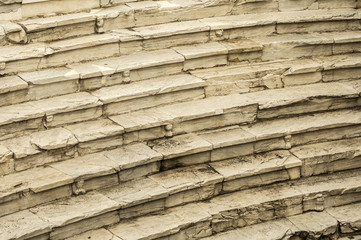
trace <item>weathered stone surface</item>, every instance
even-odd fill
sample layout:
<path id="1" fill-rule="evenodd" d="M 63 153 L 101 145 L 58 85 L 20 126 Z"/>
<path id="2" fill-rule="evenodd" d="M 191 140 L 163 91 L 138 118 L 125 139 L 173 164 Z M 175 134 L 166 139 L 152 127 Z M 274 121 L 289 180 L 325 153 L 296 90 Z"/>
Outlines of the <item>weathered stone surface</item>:
<path id="1" fill-rule="evenodd" d="M 237 239 L 241 239 L 264 240 L 277 240 L 282 239 L 285 237 L 290 237 L 292 232 L 296 229 L 292 223 L 286 219 L 282 219 L 278 220 L 268 221 L 267 222 L 245 227 L 239 229 L 227 231 L 228 232 L 218 234 L 204 239 L 207 240 L 220 240 Z"/>
<path id="2" fill-rule="evenodd" d="M 204 86 L 204 81 L 198 78 L 189 75 L 184 74 L 180 75 L 177 75 L 162 77 L 154 79 L 128 84 L 130 85 L 122 85 L 111 87 L 106 88 L 102 88 L 92 93 L 94 95 L 97 97 L 105 104 L 117 102 L 124 101 L 132 99 L 145 97 L 159 94 L 163 94 L 171 92 L 180 91 Z"/>
<path id="3" fill-rule="evenodd" d="M 355 203 L 357 204 L 352 204 L 344 206 L 334 208 L 330 208 L 325 211 L 335 218 L 340 224 L 341 233 L 347 234 L 350 233 L 359 232 L 361 228 L 361 221 L 360 214 L 361 204 L 359 203 Z"/>
<path id="4" fill-rule="evenodd" d="M 323 236 L 332 236 L 337 233 L 338 224 L 337 220 L 326 212 L 309 212 L 301 215 L 288 217 L 289 221 L 293 223 L 297 227 L 296 235 L 300 234 L 301 236 L 302 232 L 308 233 L 308 238 L 313 239 L 317 239 Z"/>
<path id="5" fill-rule="evenodd" d="M 34 145 L 40 149 L 45 150 L 52 150 L 54 149 L 63 148 L 75 145 L 79 142 L 78 141 L 71 132 L 63 128 L 57 128 L 49 130 L 48 130 L 31 134 L 30 137 L 30 142 Z"/>
<path id="6" fill-rule="evenodd" d="M 27 210 L 26 211 L 22 211 L 0 218 L 0 226 L 2 230 L 0 233 L 0 237 L 5 240 L 10 239 L 25 239 L 37 236 L 50 231 L 51 229 L 51 224 L 44 220 Z"/>
<path id="7" fill-rule="evenodd" d="M 124 131 L 124 129 L 110 120 L 106 119 L 100 119 L 100 120 L 84 122 L 67 126 L 65 128 L 75 135 L 76 139 L 81 143 L 95 140 L 113 136 L 121 135 Z"/>
<path id="8" fill-rule="evenodd" d="M 169 195 L 169 191 L 158 183 L 149 178 L 141 178 L 143 179 L 138 179 L 124 183 L 123 183 L 118 186 L 112 187 L 99 191 L 110 199 L 118 203 L 119 208 L 126 208 L 164 198 Z"/>
<path id="9" fill-rule="evenodd" d="M 72 237 L 65 239 L 68 240 L 86 240 L 90 239 L 95 240 L 121 240 L 121 239 L 115 236 L 110 232 L 103 228 L 101 228 L 101 229 L 89 231 Z"/>
<path id="10" fill-rule="evenodd" d="M 153 141 L 152 145 L 154 150 L 160 153 L 164 156 L 164 159 L 168 159 L 197 153 L 212 150 L 212 145 L 208 142 L 194 134 L 189 134 L 175 137 L 170 139 Z"/>
<path id="11" fill-rule="evenodd" d="M 256 140 L 255 136 L 246 131 L 243 130 L 239 128 L 234 128 L 236 129 L 227 129 L 219 131 L 215 131 L 199 135 L 202 137 L 202 138 L 211 143 L 212 143 L 214 149 L 215 148 L 220 148 L 237 145 L 245 143 L 248 143 L 256 141 Z"/>
<path id="12" fill-rule="evenodd" d="M 0 111 L 6 113 L 1 115 L 0 120 L 0 125 L 2 125 L 31 119 L 41 117 L 45 115 L 53 115 L 53 114 L 79 110 L 99 106 L 101 105 L 97 98 L 85 92 L 81 92 L 52 98 L 31 102 L 9 106 L 7 106 L 0 108 Z"/>
<path id="13" fill-rule="evenodd" d="M 137 143 L 135 144 L 129 145 L 110 151 L 103 153 L 106 157 L 117 163 L 120 169 L 127 169 L 155 162 L 162 160 L 163 159 L 163 155 L 153 150 L 146 145 L 142 143 Z"/>
<path id="14" fill-rule="evenodd" d="M 7 175 L 2 178 L 1 193 L 1 201 L 7 201 L 7 197 L 13 196 L 15 200 L 21 197 L 18 195 L 11 195 L 17 193 L 26 193 L 30 190 L 35 193 L 37 193 L 49 190 L 72 183 L 73 179 L 72 177 L 56 170 L 48 167 L 42 167 L 38 168 L 35 168 L 20 172 Z"/>
<path id="15" fill-rule="evenodd" d="M 191 59 L 202 58 L 200 57 L 214 56 L 228 54 L 228 49 L 221 44 L 216 42 L 214 43 L 207 43 L 198 45 L 190 46 L 175 47 L 174 50 L 175 50 L 179 53 L 184 56 L 186 60 Z"/>
<path id="16" fill-rule="evenodd" d="M 0 94 L 2 94 L 15 91 L 26 89 L 28 86 L 29 85 L 20 78 L 16 76 L 9 76 L 11 77 L 6 77 L 0 78 Z"/>
<path id="17" fill-rule="evenodd" d="M 14 138 L 7 140 L 3 141 L 2 144 L 11 150 L 14 154 L 14 158 L 19 159 L 19 158 L 23 158 L 27 156 L 35 155 L 41 152 L 40 150 L 31 145 L 30 137 L 28 136 L 23 136 L 25 137 Z"/>
<path id="18" fill-rule="evenodd" d="M 117 205 L 115 202 L 98 193 L 88 193 L 88 194 L 80 196 L 58 201 L 51 204 L 41 206 L 30 209 L 30 211 L 51 224 L 55 227 L 65 226 L 66 225 L 77 222 L 84 219 L 101 215 L 102 214 L 110 212 L 116 209 Z"/>
<path id="19" fill-rule="evenodd" d="M 97 153 L 95 154 L 91 154 L 81 157 L 74 158 L 69 160 L 56 163 L 49 165 L 53 168 L 65 173 L 70 176 L 77 180 L 81 180 L 93 178 L 116 173 L 117 169 L 119 171 L 118 164 L 104 156 L 102 153 Z"/>
<path id="20" fill-rule="evenodd" d="M 124 240 L 132 240 L 145 238 L 150 239 L 154 239 L 170 235 L 176 233 L 183 227 L 192 224 L 200 222 L 209 220 L 210 216 L 207 212 L 200 208 L 195 204 L 191 204 L 184 206 L 180 207 L 166 211 L 164 215 L 158 215 L 141 217 L 137 219 L 129 221 L 125 221 L 118 224 L 114 226 L 107 228 L 110 232 Z M 158 224 L 161 222 L 163 224 Z"/>
<path id="21" fill-rule="evenodd" d="M 261 123 L 257 123 L 252 126 L 242 127 L 241 128 L 246 131 L 256 136 L 256 139 L 264 139 L 277 137 L 305 132 L 317 131 L 318 130 L 335 128 L 336 127 L 347 126 L 357 124 L 360 122 L 360 117 L 358 113 L 354 111 L 348 110 L 343 110 L 341 111 L 315 114 L 307 116 L 303 116 L 285 119 L 281 119 L 269 121 Z"/>
<path id="22" fill-rule="evenodd" d="M 361 150 L 359 144 L 360 140 L 358 137 L 353 139 L 349 139 L 306 145 L 293 148 L 290 151 L 296 156 L 303 161 L 302 174 L 305 176 L 310 176 L 314 174 L 318 174 L 323 173 L 343 170 L 356 168 L 358 166 L 354 163 L 353 159 L 361 155 Z M 338 160 L 345 160 L 342 165 L 337 163 Z M 357 164 L 358 160 L 355 159 Z M 332 166 L 335 164 L 337 166 Z M 331 162 L 335 162 L 334 164 Z"/>
<path id="23" fill-rule="evenodd" d="M 253 156 L 247 156 L 236 159 L 229 160 L 212 163 L 210 165 L 218 172 L 223 175 L 226 181 L 228 181 L 239 178 L 247 177 L 264 173 L 271 172 L 275 171 L 275 176 L 277 176 L 277 171 L 301 166 L 301 161 L 287 151 L 275 151 Z"/>
<path id="24" fill-rule="evenodd" d="M 212 185 L 219 183 L 223 180 L 223 176 L 214 171 L 212 168 L 207 165 L 196 165 L 198 166 L 193 166 L 182 168 L 178 168 L 174 170 L 170 170 L 153 175 L 148 177 L 159 184 L 169 191 L 170 195 L 181 191 L 185 191 L 203 186 Z"/>

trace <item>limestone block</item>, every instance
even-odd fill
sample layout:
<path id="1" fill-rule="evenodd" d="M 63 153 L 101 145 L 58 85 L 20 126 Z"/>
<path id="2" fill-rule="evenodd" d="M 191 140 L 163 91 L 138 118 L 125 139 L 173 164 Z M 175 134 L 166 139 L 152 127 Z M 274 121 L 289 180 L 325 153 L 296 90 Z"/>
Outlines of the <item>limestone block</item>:
<path id="1" fill-rule="evenodd" d="M 125 209 L 130 207 L 157 200 L 165 198 L 169 195 L 168 191 L 163 187 L 157 183 L 146 177 L 146 178 L 137 179 L 135 180 L 122 183 L 118 186 L 108 188 L 100 191 L 100 192 L 106 196 L 110 199 L 116 201 L 118 204 L 119 208 Z"/>
<path id="2" fill-rule="evenodd" d="M 233 7 L 232 12 L 233 15 L 246 14 L 258 13 L 269 12 L 277 12 L 278 10 L 278 2 L 274 0 L 255 1 L 243 0 L 238 2 L 237 2 L 235 6 Z"/>
<path id="3" fill-rule="evenodd" d="M 291 0 L 279 0 L 279 10 L 282 11 L 294 11 L 311 10 L 315 10 L 319 8 L 319 1 L 315 0 L 303 0 L 299 1 Z"/>
<path id="4" fill-rule="evenodd" d="M 119 222 L 119 216 L 117 211 L 112 211 L 112 212 L 89 218 L 87 218 L 84 220 L 67 225 L 66 226 L 54 229 L 50 234 L 50 238 L 56 240 L 62 240 L 87 231 L 96 229 Z"/>
<path id="5" fill-rule="evenodd" d="M 155 201 L 148 202 L 131 207 L 122 209 L 119 210 L 119 215 L 121 219 L 127 219 L 135 217 L 138 217 L 146 215 L 150 213 L 157 212 L 165 210 L 165 202 L 164 198 L 159 200 L 155 200 Z"/>
<path id="6" fill-rule="evenodd" d="M 211 152 L 203 152 L 195 154 L 189 155 L 188 155 L 181 157 L 179 157 L 161 161 L 161 169 L 164 170 L 180 167 L 190 166 L 190 165 L 206 163 L 210 162 L 211 158 Z"/>
<path id="7" fill-rule="evenodd" d="M 221 148 L 212 150 L 211 155 L 211 161 L 217 161 L 226 159 L 233 158 L 246 155 L 253 154 L 254 152 L 254 144 L 252 143 L 247 143 L 243 144 L 237 145 Z"/>
<path id="8" fill-rule="evenodd" d="M 115 236 L 110 232 L 103 228 L 96 230 L 92 230 L 75 236 L 65 239 L 68 240 L 86 240 L 90 239 L 99 240 L 121 240 L 121 239 Z"/>
<path id="9" fill-rule="evenodd" d="M 145 50 L 154 50 L 158 49 L 169 48 L 177 46 L 184 45 L 199 44 L 208 42 L 210 40 L 209 33 L 208 31 L 202 31 L 200 32 L 188 33 L 184 33 L 180 34 L 154 38 L 153 37 L 144 39 L 143 42 L 143 46 Z"/>
<path id="10" fill-rule="evenodd" d="M 73 134 L 69 131 L 63 128 L 55 128 L 57 129 L 46 130 L 46 131 L 34 133 L 30 135 L 30 139 L 31 143 L 40 149 L 45 150 L 51 150 L 60 148 L 64 148 L 70 146 L 75 145 L 79 142 L 78 141 Z"/>
<path id="11" fill-rule="evenodd" d="M 301 159 L 303 160 L 302 175 L 307 176 L 339 170 L 345 169 L 351 169 L 357 165 L 357 159 L 352 160 L 360 155 L 360 150 L 358 146 L 359 139 L 357 138 L 355 139 L 350 139 L 330 142 L 320 143 L 308 145 L 297 147 L 291 150 L 291 152 Z M 341 165 L 341 162 L 332 163 L 339 160 L 343 160 Z"/>
<path id="12" fill-rule="evenodd" d="M 323 79 L 322 73 L 320 72 L 316 72 L 312 73 L 296 74 L 291 75 L 287 75 L 282 78 L 282 82 L 283 82 L 285 86 L 286 86 L 305 85 L 315 83 L 321 82 Z"/>
<path id="13" fill-rule="evenodd" d="M 0 237 L 3 239 L 20 238 L 28 238 L 35 237 L 42 234 L 49 232 L 51 229 L 51 224 L 42 219 L 34 214 L 27 210 L 12 214 L 5 217 L 1 218 L 0 223 L 1 229 L 2 229 Z"/>
<path id="14" fill-rule="evenodd" d="M 189 135 L 178 136 L 170 139 L 164 140 L 157 140 L 152 143 L 154 150 L 160 153 L 164 156 L 164 159 L 169 159 L 182 156 L 208 151 L 212 149 L 212 145 L 208 142 L 197 136 L 193 134 L 187 134 Z"/>
<path id="15" fill-rule="evenodd" d="M 109 9 L 103 9 L 96 13 L 97 19 L 97 20 L 101 19 L 103 22 L 102 28 L 105 32 L 114 30 L 118 29 L 131 28 L 135 26 L 134 11 L 132 8 L 126 5 L 120 5 L 120 6 Z"/>
<path id="16" fill-rule="evenodd" d="M 322 74 L 322 80 L 326 82 L 332 81 L 347 80 L 351 80 L 356 78 L 361 71 L 361 69 L 359 68 L 347 68 L 345 69 L 339 69 L 323 71 Z"/>
<path id="17" fill-rule="evenodd" d="M 119 175 L 119 180 L 120 182 L 124 182 L 139 178 L 150 175 L 156 173 L 160 171 L 160 163 L 158 162 L 155 162 L 151 163 L 135 167 L 136 168 L 131 168 L 123 170 L 120 171 L 118 175 Z"/>
<path id="18" fill-rule="evenodd" d="M 295 235 L 301 235 L 303 231 L 303 233 L 307 233 L 308 235 L 307 237 L 311 239 L 317 239 L 323 236 L 333 236 L 337 233 L 338 229 L 338 223 L 336 219 L 329 214 L 325 212 L 309 212 L 301 215 L 288 217 L 288 220 L 292 222 L 295 226 L 297 230 L 296 231 Z"/>
<path id="19" fill-rule="evenodd" d="M 173 209 L 167 210 L 164 215 L 147 216 L 138 218 L 134 220 L 128 221 L 130 220 L 123 221 L 118 224 L 108 228 L 108 230 L 114 234 L 122 239 L 152 238 L 158 238 L 179 232 L 179 230 L 183 227 L 195 224 L 196 223 L 210 219 L 210 215 L 204 210 L 200 208 L 195 204 L 191 204 Z M 160 221 L 163 224 L 159 224 Z"/>
<path id="20" fill-rule="evenodd" d="M 319 8 L 321 9 L 326 8 L 333 8 L 337 9 L 344 8 L 356 8 L 356 2 L 351 0 L 346 0 L 341 3 L 339 1 L 335 0 L 318 0 L 319 4 Z"/>
<path id="21" fill-rule="evenodd" d="M 47 15 L 55 13 L 74 12 L 78 12 L 90 9 L 99 7 L 99 1 L 93 0 L 87 0 L 79 1 L 81 0 L 72 1 L 68 0 L 44 1 L 28 1 L 24 0 L 22 7 L 22 14 L 24 18 L 34 17 L 40 15 Z"/>
<path id="22" fill-rule="evenodd" d="M 206 240 L 227 239 L 247 239 L 251 238 L 255 240 L 265 240 L 263 239 L 272 240 L 278 240 L 284 238 L 291 237 L 292 233 L 297 229 L 291 222 L 286 219 L 277 220 L 269 221 L 262 223 L 254 225 L 244 227 L 240 229 L 231 230 L 223 233 L 221 233 L 204 239 Z"/>
<path id="23" fill-rule="evenodd" d="M 345 233 L 344 234 L 357 232 L 359 231 L 361 227 L 361 223 L 359 215 L 360 204 L 350 204 L 352 205 L 341 206 L 343 207 L 330 208 L 326 210 L 328 214 L 329 214 L 335 218 L 340 224 L 341 233 Z"/>
<path id="24" fill-rule="evenodd" d="M 52 188 L 43 192 L 33 193 L 26 192 L 22 193 L 23 197 L 15 199 L 5 202 L 1 203 L 0 207 L 1 213 L 0 215 L 5 215 L 15 213 L 19 211 L 23 210 L 42 204 L 57 200 L 62 198 L 69 197 L 73 194 L 71 188 L 71 184 L 65 185 L 60 187 Z"/>
<path id="25" fill-rule="evenodd" d="M 78 157 L 67 161 L 63 161 L 58 163 L 51 164 L 51 167 L 65 173 L 70 176 L 71 176 L 77 181 L 85 180 L 102 176 L 109 175 L 116 173 L 119 169 L 118 164 L 107 158 L 101 153 L 96 153 L 94 154 L 90 154 L 82 157 Z"/>
<path id="26" fill-rule="evenodd" d="M 120 169 L 127 169 L 159 161 L 164 157 L 161 154 L 153 150 L 144 144 L 142 143 L 137 143 L 135 144 L 129 145 L 113 150 L 105 152 L 105 156 L 113 161 L 117 163 Z"/>
<path id="27" fill-rule="evenodd" d="M 222 185 L 223 184 L 219 183 L 215 185 L 209 185 L 200 187 L 193 189 L 180 192 L 173 194 L 166 198 L 165 203 L 165 207 L 168 208 L 181 205 L 192 202 L 203 201 L 201 200 L 209 199 L 215 196 L 219 195 L 222 189 Z"/>
<path id="28" fill-rule="evenodd" d="M 31 212 L 42 218 L 46 220 L 54 226 L 60 227 L 74 223 L 87 218 L 98 216 L 102 214 L 110 212 L 116 209 L 117 204 L 113 201 L 98 193 L 88 193 L 88 194 L 63 200 L 58 201 L 54 203 L 37 207 L 30 209 Z"/>
<path id="29" fill-rule="evenodd" d="M 197 166 L 193 166 L 172 170 L 165 171 L 151 176 L 149 178 L 156 182 L 165 188 L 171 194 L 172 194 L 192 189 L 197 188 L 201 186 L 214 185 L 223 181 L 223 177 L 208 166 L 206 165 L 199 165 Z"/>

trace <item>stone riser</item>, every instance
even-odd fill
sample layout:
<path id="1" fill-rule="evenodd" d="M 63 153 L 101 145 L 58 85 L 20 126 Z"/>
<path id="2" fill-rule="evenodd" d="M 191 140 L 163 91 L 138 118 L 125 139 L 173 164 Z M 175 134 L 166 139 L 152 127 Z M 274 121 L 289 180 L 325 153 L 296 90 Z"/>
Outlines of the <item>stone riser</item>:
<path id="1" fill-rule="evenodd" d="M 128 234 L 132 235 L 134 239 L 141 239 L 140 236 L 145 236 L 149 239 L 170 236 L 197 224 L 204 223 L 207 228 L 211 227 L 212 231 L 205 231 L 215 233 L 235 228 L 300 214 L 310 211 L 321 211 L 328 208 L 350 204 L 360 201 L 359 185 L 355 184 L 359 178 L 354 173 L 345 178 L 330 180 L 330 184 L 321 181 L 327 181 L 325 177 L 310 179 L 287 184 L 277 184 L 266 187 L 251 189 L 215 197 L 207 202 L 202 202 L 169 209 L 165 211 L 163 215 L 144 216 L 131 220 L 121 221 L 127 214 L 124 210 L 116 211 L 120 208 L 115 199 L 97 193 L 93 193 L 61 201 L 57 204 L 65 204 L 61 208 L 68 211 L 76 208 L 85 201 L 89 207 L 102 201 L 104 210 L 98 207 L 91 213 L 84 215 L 79 219 L 77 215 L 90 210 L 82 208 L 79 213 L 74 212 L 71 216 L 64 216 L 65 212 L 60 213 L 53 209 L 56 203 L 30 209 L 31 216 L 36 219 L 36 215 L 49 221 L 52 225 L 41 223 L 42 231 L 33 231 L 40 226 L 36 226 L 28 236 L 35 237 L 48 233 L 52 239 L 61 239 L 90 230 L 120 222 L 119 224 L 109 227 L 110 231 L 124 239 L 128 239 Z M 4 221 L 17 222 L 17 215 L 13 214 L 0 219 Z M 145 222 L 162 221 L 162 226 L 156 227 L 149 227 Z M 164 210 L 164 205 L 154 202 L 152 206 L 154 210 Z M 63 220 L 56 220 L 57 215 L 63 215 Z M 141 209 L 151 209 L 146 205 L 142 205 Z M 180 214 L 188 215 L 188 218 L 180 218 Z M 39 225 L 39 219 L 33 223 Z M 202 237 L 211 235 L 207 234 Z"/>

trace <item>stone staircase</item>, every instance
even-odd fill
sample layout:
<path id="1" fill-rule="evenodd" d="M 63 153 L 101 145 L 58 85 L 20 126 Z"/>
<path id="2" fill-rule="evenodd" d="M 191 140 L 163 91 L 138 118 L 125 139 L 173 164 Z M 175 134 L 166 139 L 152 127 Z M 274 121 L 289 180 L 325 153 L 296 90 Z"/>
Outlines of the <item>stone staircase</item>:
<path id="1" fill-rule="evenodd" d="M 333 240 L 361 240 L 361 10 L 361 2 L 353 0 L 179 0 L 157 1 L 117 0 L 0 0 L 0 239 L 61 240 L 143 240 L 147 239 L 170 240 L 176 239 Z"/>

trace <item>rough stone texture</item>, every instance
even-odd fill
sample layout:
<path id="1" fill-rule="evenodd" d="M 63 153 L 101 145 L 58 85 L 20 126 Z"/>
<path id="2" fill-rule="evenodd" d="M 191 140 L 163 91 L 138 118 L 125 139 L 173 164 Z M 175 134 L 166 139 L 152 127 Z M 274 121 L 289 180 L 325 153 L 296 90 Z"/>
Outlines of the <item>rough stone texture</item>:
<path id="1" fill-rule="evenodd" d="M 79 142 L 78 141 L 71 132 L 63 128 L 58 128 L 54 129 L 41 132 L 34 133 L 30 135 L 30 142 L 34 145 L 40 149 L 45 150 L 49 150 L 68 147 L 69 146 L 75 145 Z"/>
<path id="2" fill-rule="evenodd" d="M 34 237 L 50 231 L 51 224 L 42 219 L 34 214 L 27 210 L 25 211 L 21 211 L 17 213 L 1 218 L 0 223 L 1 229 L 0 235 L 1 239 L 24 239 Z"/>
<path id="3" fill-rule="evenodd" d="M 361 228 L 360 209 L 361 204 L 351 204 L 353 205 L 348 205 L 340 207 L 327 209 L 326 211 L 332 216 L 337 219 L 337 220 L 340 224 L 341 232 L 346 234 L 350 233 L 359 232 Z"/>

